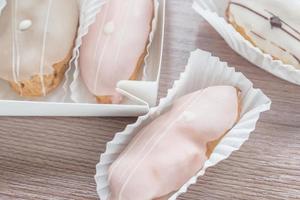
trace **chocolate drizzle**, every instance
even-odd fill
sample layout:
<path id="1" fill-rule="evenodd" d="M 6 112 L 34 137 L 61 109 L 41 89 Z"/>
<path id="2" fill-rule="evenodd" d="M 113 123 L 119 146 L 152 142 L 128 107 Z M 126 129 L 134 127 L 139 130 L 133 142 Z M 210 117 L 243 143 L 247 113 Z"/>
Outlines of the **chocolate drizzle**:
<path id="1" fill-rule="evenodd" d="M 283 28 L 281 28 L 282 30 L 283 31 L 292 37 L 300 42 L 300 38 L 298 38 L 294 35 L 285 29 Z"/>
<path id="2" fill-rule="evenodd" d="M 275 43 L 271 41 L 271 44 L 275 45 L 277 47 L 283 51 L 287 52 L 287 50 Z"/>
<path id="3" fill-rule="evenodd" d="M 246 6 L 239 3 L 234 2 L 230 2 L 230 4 L 233 4 L 244 8 L 252 12 L 265 19 L 268 20 L 268 17 L 265 16 L 250 8 Z"/>
<path id="4" fill-rule="evenodd" d="M 296 56 L 293 54 L 291 54 L 298 62 L 300 65 L 300 59 Z"/>
<path id="5" fill-rule="evenodd" d="M 257 33 L 251 30 L 250 32 L 252 33 L 263 40 L 266 40 L 264 37 Z"/>
<path id="6" fill-rule="evenodd" d="M 281 20 L 281 24 L 282 23 L 291 29 L 295 32 L 300 35 L 300 31 L 296 30 L 295 28 L 291 26 L 287 23 L 281 19 L 279 18 Z M 267 10 L 264 11 L 268 12 L 270 15 L 275 16 L 277 16 L 271 12 Z"/>

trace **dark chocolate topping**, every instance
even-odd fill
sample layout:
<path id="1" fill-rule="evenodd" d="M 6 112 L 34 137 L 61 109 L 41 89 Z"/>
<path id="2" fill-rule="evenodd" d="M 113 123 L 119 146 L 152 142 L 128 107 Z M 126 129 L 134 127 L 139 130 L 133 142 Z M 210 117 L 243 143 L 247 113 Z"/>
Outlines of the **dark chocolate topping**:
<path id="1" fill-rule="evenodd" d="M 257 33 L 251 30 L 250 32 L 257 36 L 258 37 L 264 40 L 266 40 L 264 37 Z"/>
<path id="2" fill-rule="evenodd" d="M 298 38 L 294 35 L 285 29 L 283 28 L 281 28 L 282 30 L 283 31 L 292 37 L 300 42 L 300 38 Z"/>
<path id="3" fill-rule="evenodd" d="M 293 54 L 291 54 L 298 62 L 300 65 L 300 59 L 296 56 Z"/>
<path id="4" fill-rule="evenodd" d="M 280 18 L 276 16 L 272 16 L 270 19 L 271 28 L 277 27 L 275 28 L 281 28 L 282 27 L 282 23 Z"/>
<path id="5" fill-rule="evenodd" d="M 271 45 L 272 44 L 276 46 L 283 51 L 287 52 L 288 51 L 284 48 L 275 43 L 276 42 L 271 41 Z"/>

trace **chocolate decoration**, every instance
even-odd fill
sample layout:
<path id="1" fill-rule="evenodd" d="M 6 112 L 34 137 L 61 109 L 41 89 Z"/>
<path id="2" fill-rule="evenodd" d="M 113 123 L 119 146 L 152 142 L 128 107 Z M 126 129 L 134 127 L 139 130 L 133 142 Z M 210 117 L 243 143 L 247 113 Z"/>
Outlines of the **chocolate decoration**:
<path id="1" fill-rule="evenodd" d="M 255 32 L 251 30 L 250 32 L 257 36 L 258 37 L 264 40 L 266 40 L 264 37 Z"/>
<path id="2" fill-rule="evenodd" d="M 300 63 L 300 59 L 296 56 L 294 54 L 290 54 L 299 62 L 297 63 Z"/>
<path id="3" fill-rule="evenodd" d="M 295 28 L 291 26 L 283 20 L 281 19 L 282 24 L 286 25 L 288 27 L 294 31 L 298 34 L 300 35 L 300 31 L 296 30 Z M 276 15 L 271 12 L 267 10 L 264 10 L 270 14 L 270 15 L 274 16 Z"/>
<path id="4" fill-rule="evenodd" d="M 272 44 L 276 46 L 283 51 L 287 52 L 288 51 L 274 42 L 272 40 L 271 43 Z"/>
<path id="5" fill-rule="evenodd" d="M 285 32 L 289 35 L 295 39 L 300 42 L 300 38 L 298 38 L 294 35 L 285 29 L 283 28 L 280 29 Z"/>
<path id="6" fill-rule="evenodd" d="M 275 28 L 274 27 L 278 28 L 282 28 L 282 23 L 280 18 L 276 16 L 272 16 L 270 19 L 271 28 Z"/>

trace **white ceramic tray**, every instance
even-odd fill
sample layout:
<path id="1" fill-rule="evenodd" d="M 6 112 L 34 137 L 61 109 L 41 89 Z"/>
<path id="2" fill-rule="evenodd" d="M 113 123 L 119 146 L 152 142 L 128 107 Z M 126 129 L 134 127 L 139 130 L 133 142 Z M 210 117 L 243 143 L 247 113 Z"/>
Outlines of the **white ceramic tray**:
<path id="1" fill-rule="evenodd" d="M 55 92 L 58 93 L 51 96 L 59 95 L 59 98 L 53 98 L 49 97 L 45 100 L 43 97 L 40 101 L 25 101 L 18 97 L 12 98 L 12 100 L 5 95 L 0 96 L 2 100 L 0 100 L 0 116 L 139 116 L 147 113 L 151 107 L 156 105 L 160 75 L 162 56 L 164 36 L 165 10 L 165 0 L 158 0 L 159 4 L 158 12 L 157 27 L 153 40 L 149 50 L 149 56 L 147 59 L 147 76 L 146 80 L 136 81 L 121 81 L 118 85 L 119 90 L 127 97 L 126 103 L 118 105 L 109 105 L 90 103 L 72 103 L 70 99 L 71 94 L 68 94 L 66 100 L 63 100 L 61 92 Z M 73 74 L 69 73 L 69 79 L 72 79 Z M 6 1 L 0 0 L 0 6 Z M 61 99 L 58 101 L 54 100 L 56 99 Z M 1 86 L 3 81 L 0 81 Z"/>

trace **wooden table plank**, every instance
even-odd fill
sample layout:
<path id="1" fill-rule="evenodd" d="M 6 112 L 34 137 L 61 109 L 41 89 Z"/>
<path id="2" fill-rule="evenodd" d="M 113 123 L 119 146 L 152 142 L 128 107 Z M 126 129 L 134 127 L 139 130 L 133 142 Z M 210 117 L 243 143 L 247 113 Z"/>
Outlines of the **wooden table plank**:
<path id="1" fill-rule="evenodd" d="M 204 177 L 200 179 L 198 184 L 191 187 L 189 192 L 178 198 L 183 200 L 256 199 L 300 199 L 300 87 L 281 80 L 269 74 L 254 66 L 233 52 L 216 32 L 199 16 L 191 8 L 191 0 L 171 0 L 167 4 L 166 39 L 165 44 L 162 74 L 159 93 L 160 97 L 165 96 L 167 91 L 183 70 L 189 56 L 189 52 L 197 48 L 213 52 L 213 55 L 218 56 L 224 61 L 235 67 L 253 81 L 255 87 L 261 88 L 273 101 L 272 110 L 263 115 L 249 141 L 246 142 L 238 152 L 234 152 L 232 156 L 218 165 L 208 170 Z M 72 199 L 79 200 L 84 199 L 93 200 L 98 198 L 95 189 L 94 177 L 96 164 L 99 160 L 100 152 L 104 152 L 106 142 L 112 139 L 114 133 L 120 131 L 128 124 L 134 122 L 136 118 L 29 118 L 1 117 L 0 122 L 0 199 L 55 199 L 59 200 Z"/>

